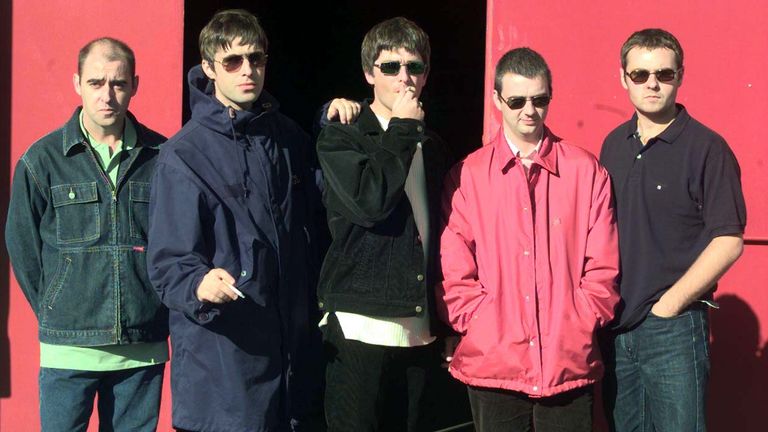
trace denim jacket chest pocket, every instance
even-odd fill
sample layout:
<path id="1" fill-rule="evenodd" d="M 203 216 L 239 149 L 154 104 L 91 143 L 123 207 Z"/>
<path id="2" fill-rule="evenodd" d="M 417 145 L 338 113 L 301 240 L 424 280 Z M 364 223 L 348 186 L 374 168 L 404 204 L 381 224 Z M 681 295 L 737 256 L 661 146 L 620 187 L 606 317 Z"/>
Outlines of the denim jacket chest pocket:
<path id="1" fill-rule="evenodd" d="M 130 237 L 146 240 L 148 228 L 148 216 L 150 192 L 150 183 L 146 182 L 128 181 L 129 193 L 129 203 Z"/>
<path id="2" fill-rule="evenodd" d="M 98 191 L 96 182 L 88 182 L 86 183 L 77 183 L 56 185 L 51 187 L 51 197 L 56 217 L 56 223 L 57 241 L 61 244 L 77 243 L 95 240 L 100 237 L 101 225 Z"/>

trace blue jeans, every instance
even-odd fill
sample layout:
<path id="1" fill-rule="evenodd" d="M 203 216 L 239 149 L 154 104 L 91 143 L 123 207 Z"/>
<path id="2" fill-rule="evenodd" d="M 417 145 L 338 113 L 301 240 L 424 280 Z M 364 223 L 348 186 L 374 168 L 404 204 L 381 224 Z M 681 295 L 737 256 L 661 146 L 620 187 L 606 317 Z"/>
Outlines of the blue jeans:
<path id="1" fill-rule="evenodd" d="M 165 363 L 151 366 L 115 371 L 87 371 L 47 368 L 41 368 L 39 377 L 41 430 L 45 432 L 62 431 L 86 431 L 93 408 L 95 397 L 98 393 L 99 431 L 156 431 Z"/>
<path id="2" fill-rule="evenodd" d="M 629 331 L 615 335 L 609 340 L 605 350 L 606 373 L 603 384 L 605 408 L 612 431 L 623 432 L 706 432 L 705 413 L 706 391 L 710 366 L 708 341 L 709 327 L 708 311 L 704 305 L 696 303 L 679 315 L 671 318 L 660 318 L 650 313 L 639 326 Z"/>

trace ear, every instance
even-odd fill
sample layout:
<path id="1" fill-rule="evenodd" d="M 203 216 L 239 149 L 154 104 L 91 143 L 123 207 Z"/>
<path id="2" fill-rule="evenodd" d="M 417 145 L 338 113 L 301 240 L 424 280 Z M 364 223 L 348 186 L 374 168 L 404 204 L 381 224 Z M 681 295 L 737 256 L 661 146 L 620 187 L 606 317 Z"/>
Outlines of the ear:
<path id="1" fill-rule="evenodd" d="M 367 82 L 371 85 L 374 85 L 374 77 L 373 73 L 364 72 L 365 77 Z"/>
<path id="2" fill-rule="evenodd" d="M 628 85 L 626 81 L 626 76 L 625 71 L 622 66 L 619 69 L 619 75 L 621 84 L 624 89 L 627 90 L 629 89 Z"/>
<path id="3" fill-rule="evenodd" d="M 679 71 L 678 82 L 678 86 L 682 85 L 684 74 L 684 67 L 681 67 Z"/>
<path id="4" fill-rule="evenodd" d="M 138 75 L 133 77 L 133 88 L 131 93 L 131 97 L 135 96 L 137 92 L 139 84 L 139 77 Z"/>
<path id="5" fill-rule="evenodd" d="M 492 97 L 494 104 L 497 109 L 497 110 L 502 111 L 502 103 L 500 99 L 500 97 L 497 91 L 495 89 L 493 92 L 493 97 Z"/>
<path id="6" fill-rule="evenodd" d="M 212 62 L 206 61 L 208 60 L 202 60 L 201 64 L 203 71 L 207 77 L 211 80 L 215 80 L 216 76 L 216 72 L 212 66 Z"/>
<path id="7" fill-rule="evenodd" d="M 73 73 L 73 84 L 75 91 L 78 95 L 82 95 L 81 93 L 80 78 L 79 74 L 75 73 L 74 75 Z"/>

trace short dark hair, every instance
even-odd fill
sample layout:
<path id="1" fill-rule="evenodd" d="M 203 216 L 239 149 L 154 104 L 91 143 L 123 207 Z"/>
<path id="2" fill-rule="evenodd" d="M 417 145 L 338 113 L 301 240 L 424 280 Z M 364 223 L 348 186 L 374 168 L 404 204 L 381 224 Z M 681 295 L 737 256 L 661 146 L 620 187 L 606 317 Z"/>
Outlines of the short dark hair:
<path id="1" fill-rule="evenodd" d="M 494 88 L 500 96 L 502 88 L 502 80 L 505 75 L 510 73 L 520 75 L 530 79 L 542 76 L 546 77 L 549 95 L 552 96 L 552 81 L 551 72 L 544 58 L 537 52 L 527 47 L 522 47 L 513 49 L 504 54 L 497 63 L 495 72 Z"/>
<path id="2" fill-rule="evenodd" d="M 656 28 L 648 28 L 633 33 L 624 43 L 621 48 L 621 64 L 623 69 L 626 69 L 628 52 L 633 48 L 658 49 L 668 49 L 674 52 L 678 68 L 682 68 L 684 55 L 683 50 L 678 40 L 669 32 L 665 30 Z"/>
<path id="3" fill-rule="evenodd" d="M 89 42 L 80 49 L 78 56 L 78 75 L 82 75 L 82 69 L 86 59 L 96 45 L 105 45 L 111 48 L 107 55 L 107 59 L 111 61 L 121 60 L 126 62 L 128 66 L 130 76 L 133 80 L 135 76 L 135 56 L 133 50 L 125 43 L 117 39 L 109 37 L 100 37 Z"/>
<path id="4" fill-rule="evenodd" d="M 418 54 L 429 68 L 431 50 L 428 35 L 414 22 L 403 17 L 395 17 L 379 23 L 370 29 L 363 39 L 361 50 L 361 59 L 364 72 L 373 74 L 373 65 L 383 50 L 396 50 L 402 48 L 414 54 Z"/>
<path id="5" fill-rule="evenodd" d="M 218 49 L 228 50 L 236 39 L 240 38 L 240 45 L 252 45 L 260 47 L 266 52 L 268 48 L 268 39 L 257 17 L 244 9 L 232 9 L 217 12 L 200 32 L 199 39 L 199 47 L 202 60 L 212 62 Z"/>

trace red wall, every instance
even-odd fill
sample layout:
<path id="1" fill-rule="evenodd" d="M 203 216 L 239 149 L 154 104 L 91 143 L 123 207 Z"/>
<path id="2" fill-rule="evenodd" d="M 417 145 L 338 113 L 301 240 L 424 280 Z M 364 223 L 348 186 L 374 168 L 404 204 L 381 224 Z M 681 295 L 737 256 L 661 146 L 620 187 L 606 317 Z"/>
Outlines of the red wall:
<path id="1" fill-rule="evenodd" d="M 742 179 L 748 210 L 747 244 L 744 255 L 721 281 L 716 297 L 723 307 L 712 315 L 712 374 L 708 415 L 712 431 L 741 430 L 766 430 L 761 416 L 768 403 L 768 286 L 768 200 L 765 195 L 768 148 L 762 141 L 768 117 L 768 87 L 762 73 L 768 69 L 768 8 L 762 0 L 710 0 L 706 2 L 690 0 L 632 0 L 605 2 L 542 0 L 535 2 L 488 0 L 486 60 L 484 142 L 496 132 L 501 120 L 491 101 L 495 63 L 508 49 L 526 45 L 540 52 L 549 63 L 553 76 L 553 99 L 547 123 L 559 135 L 598 154 L 603 139 L 610 130 L 631 116 L 633 109 L 619 81 L 619 51 L 622 44 L 633 31 L 649 27 L 661 27 L 674 33 L 685 49 L 685 79 L 677 98 L 693 116 L 724 136 L 736 154 L 742 169 Z"/>
<path id="2" fill-rule="evenodd" d="M 3 160 L 8 160 L 8 184 L 15 163 L 32 142 L 65 122 L 80 102 L 73 88 L 72 76 L 76 71 L 78 50 L 91 39 L 107 35 L 123 40 L 135 51 L 140 84 L 137 96 L 132 100 L 131 111 L 144 123 L 163 134 L 170 135 L 180 128 L 182 84 L 183 0 L 90 1 L 86 0 L 6 0 L 2 14 L 10 7 L 10 21 L 7 15 L 0 17 L 2 38 L 11 37 L 9 53 L 3 52 L 2 56 L 11 55 L 10 78 L 12 91 L 9 104 L 7 92 L 0 95 L 3 100 L 0 120 L 3 124 L 0 130 L 5 133 L 10 125 L 10 147 L 3 145 Z M 39 429 L 37 376 L 39 363 L 36 320 L 15 281 L 11 276 L 8 283 L 0 285 L 0 319 L 7 322 L 7 334 L 1 334 L 0 368 L 0 431 L 33 431 Z M 160 430 L 170 430 L 169 412 L 170 397 L 166 389 Z M 3 68 L 0 80 L 7 81 L 9 71 Z M 0 138 L 6 144 L 7 135 Z M 3 321 L 0 330 L 6 327 Z M 5 185 L 4 197 L 8 193 Z"/>
<path id="3" fill-rule="evenodd" d="M 554 97 L 548 124 L 560 135 L 597 153 L 606 133 L 633 113 L 619 80 L 619 47 L 631 31 L 655 25 L 669 30 L 679 38 L 686 51 L 686 77 L 678 97 L 694 116 L 719 132 L 729 141 L 741 163 L 749 213 L 748 239 L 768 239 L 768 202 L 758 188 L 765 185 L 766 146 L 759 146 L 760 126 L 768 120 L 768 90 L 762 74 L 768 67 L 768 12 L 762 1 L 684 0 L 673 2 L 659 0 L 599 2 L 542 0 L 535 2 L 488 0 L 485 139 L 500 124 L 491 103 L 493 65 L 504 52 L 516 46 L 530 46 L 544 55 L 553 71 Z M 168 136 L 178 129 L 181 116 L 183 12 L 184 0 L 118 2 L 114 0 L 5 0 L 0 8 L 0 123 L 0 142 L 10 142 L 0 157 L 0 167 L 11 171 L 22 152 L 37 138 L 62 124 L 79 102 L 70 80 L 76 69 L 76 51 L 89 40 L 104 34 L 121 38 L 135 49 L 141 85 L 131 107 L 140 120 Z M 736 266 L 723 278 L 717 295 L 723 307 L 713 315 L 713 371 L 710 407 L 711 431 L 764 429 L 759 417 L 768 402 L 768 354 L 765 349 L 768 330 L 768 246 L 751 243 Z M 38 429 L 37 373 L 39 361 L 35 319 L 11 275 L 0 289 L 0 431 L 33 431 Z M 167 379 L 159 430 L 170 430 Z M 7 200 L 7 189 L 0 196 Z"/>

